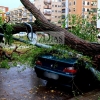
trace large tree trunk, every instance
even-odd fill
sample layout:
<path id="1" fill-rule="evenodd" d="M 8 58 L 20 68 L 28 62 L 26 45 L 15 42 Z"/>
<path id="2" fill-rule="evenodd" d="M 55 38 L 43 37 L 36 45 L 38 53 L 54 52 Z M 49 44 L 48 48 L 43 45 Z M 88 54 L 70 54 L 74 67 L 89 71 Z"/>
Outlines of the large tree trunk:
<path id="1" fill-rule="evenodd" d="M 35 4 L 33 4 L 28 0 L 20 0 L 27 10 L 29 10 L 34 16 L 37 20 L 38 23 L 37 24 L 43 29 L 49 30 L 52 31 L 59 31 L 60 32 L 61 31 L 65 33 L 65 44 L 71 47 L 71 48 L 83 53 L 84 54 L 91 56 L 94 56 L 100 54 L 100 45 L 90 43 L 86 41 L 81 39 L 69 32 L 65 29 L 63 29 L 49 22 L 43 15 L 40 11 L 40 10 L 37 9 L 34 5 Z"/>

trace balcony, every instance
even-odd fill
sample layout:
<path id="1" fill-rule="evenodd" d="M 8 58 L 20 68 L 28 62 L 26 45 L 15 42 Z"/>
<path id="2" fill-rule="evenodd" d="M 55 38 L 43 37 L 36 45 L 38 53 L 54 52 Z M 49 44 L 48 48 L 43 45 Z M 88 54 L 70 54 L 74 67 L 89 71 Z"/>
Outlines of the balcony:
<path id="1" fill-rule="evenodd" d="M 62 2 L 62 7 L 66 7 L 66 2 Z"/>
<path id="2" fill-rule="evenodd" d="M 51 13 L 47 12 L 44 12 L 44 15 L 51 16 Z"/>
<path id="3" fill-rule="evenodd" d="M 44 9 L 44 13 L 43 11 L 44 15 L 51 16 L 51 12 L 53 12 L 49 9 Z"/>
<path id="4" fill-rule="evenodd" d="M 13 17 L 16 19 L 19 17 L 15 15 Z"/>
<path id="5" fill-rule="evenodd" d="M 22 13 L 23 10 L 22 9 L 18 9 L 18 13 Z"/>
<path id="6" fill-rule="evenodd" d="M 18 13 L 17 9 L 16 11 L 15 9 L 14 14 L 17 15 Z"/>
<path id="7" fill-rule="evenodd" d="M 30 22 L 34 21 L 33 20 L 33 17 L 29 17 L 28 20 Z"/>
<path id="8" fill-rule="evenodd" d="M 50 5 L 51 4 L 51 0 L 44 0 L 44 4 L 46 5 L 49 4 Z"/>
<path id="9" fill-rule="evenodd" d="M 23 12 L 22 17 L 25 18 L 27 17 L 27 12 Z"/>
<path id="10" fill-rule="evenodd" d="M 91 21 L 91 24 L 96 26 L 96 21 Z"/>
<path id="11" fill-rule="evenodd" d="M 96 1 L 92 1 L 91 4 L 91 6 L 97 7 L 97 2 Z"/>
<path id="12" fill-rule="evenodd" d="M 27 18 L 22 18 L 22 21 L 27 21 Z"/>
<path id="13" fill-rule="evenodd" d="M 65 19 L 65 15 L 62 15 L 62 19 Z"/>
<path id="14" fill-rule="evenodd" d="M 18 16 L 21 17 L 22 17 L 22 13 L 19 13 Z"/>
<path id="15" fill-rule="evenodd" d="M 18 18 L 18 21 L 21 22 L 22 20 L 22 18 Z"/>
<path id="16" fill-rule="evenodd" d="M 51 9 L 52 8 L 51 5 L 44 5 L 44 9 Z"/>
<path id="17" fill-rule="evenodd" d="M 14 21 L 18 21 L 18 19 L 16 18 L 14 18 Z"/>
<path id="18" fill-rule="evenodd" d="M 97 8 L 91 8 L 92 13 L 97 13 Z"/>
<path id="19" fill-rule="evenodd" d="M 44 10 L 43 14 L 49 16 L 50 16 L 52 12 L 51 9 L 44 9 Z"/>
<path id="20" fill-rule="evenodd" d="M 14 12 L 12 11 L 11 10 L 10 15 L 14 15 Z"/>
<path id="21" fill-rule="evenodd" d="M 62 13 L 65 13 L 65 9 L 62 9 Z"/>

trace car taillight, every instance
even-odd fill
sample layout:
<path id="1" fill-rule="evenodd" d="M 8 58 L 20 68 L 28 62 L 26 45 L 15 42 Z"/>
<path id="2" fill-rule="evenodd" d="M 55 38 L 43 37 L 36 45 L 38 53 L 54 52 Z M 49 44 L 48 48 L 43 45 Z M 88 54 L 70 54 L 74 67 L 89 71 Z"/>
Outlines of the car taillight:
<path id="1" fill-rule="evenodd" d="M 74 67 L 66 67 L 68 68 L 64 68 L 63 72 L 75 74 L 77 71 Z"/>
<path id="2" fill-rule="evenodd" d="M 37 62 L 36 60 L 36 65 L 42 65 L 42 62 L 38 60 Z"/>

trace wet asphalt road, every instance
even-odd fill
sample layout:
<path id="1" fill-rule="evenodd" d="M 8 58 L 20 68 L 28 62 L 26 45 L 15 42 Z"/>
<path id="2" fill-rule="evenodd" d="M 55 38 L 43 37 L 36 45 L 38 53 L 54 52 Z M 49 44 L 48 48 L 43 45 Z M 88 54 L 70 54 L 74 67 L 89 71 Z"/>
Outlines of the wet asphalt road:
<path id="1" fill-rule="evenodd" d="M 72 97 L 71 96 L 70 94 L 61 90 L 57 89 L 53 87 L 54 88 L 48 87 L 46 85 L 46 81 L 42 80 L 38 78 L 37 77 L 35 72 L 34 69 L 30 68 L 26 68 L 25 66 L 16 66 L 18 67 L 13 67 L 7 70 L 8 69 L 0 68 L 0 100 L 67 100 Z"/>

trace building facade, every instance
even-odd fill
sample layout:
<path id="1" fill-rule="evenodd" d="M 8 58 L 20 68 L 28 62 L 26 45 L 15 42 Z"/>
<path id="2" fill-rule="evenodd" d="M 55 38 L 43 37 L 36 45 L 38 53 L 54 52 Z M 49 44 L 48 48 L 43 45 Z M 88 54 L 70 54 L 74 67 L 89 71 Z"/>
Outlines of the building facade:
<path id="1" fill-rule="evenodd" d="M 49 21 L 52 23 L 57 24 L 55 25 L 61 26 L 60 20 L 62 19 L 62 12 L 65 16 L 65 4 L 64 3 L 62 8 L 62 0 L 34 0 L 33 4 L 34 2 L 34 4 L 38 9 L 38 10 L 42 11 L 41 12 L 47 19 Z M 10 18 L 12 22 L 18 22 L 16 23 L 25 22 L 34 22 L 35 19 L 33 15 L 23 7 L 19 7 L 15 9 L 12 9 L 10 12 Z M 63 0 L 63 2 L 65 1 L 67 0 Z M 62 9 L 63 7 L 64 9 Z"/>
<path id="2" fill-rule="evenodd" d="M 82 18 L 86 18 L 91 19 L 91 18 L 93 15 L 97 16 L 97 8 L 99 8 L 100 6 L 97 5 L 99 4 L 100 5 L 99 1 L 100 2 L 99 0 L 68 0 L 68 10 L 69 8 L 68 14 L 73 14 L 81 16 Z M 95 24 L 95 26 L 97 22 L 95 22 L 91 20 L 88 22 Z M 89 13 L 92 12 L 92 14 Z"/>
<path id="3" fill-rule="evenodd" d="M 3 21 L 6 17 L 6 12 L 10 11 L 9 10 L 9 8 L 8 7 L 0 6 L 0 15 L 3 19 Z"/>
<path id="4" fill-rule="evenodd" d="M 59 25 L 57 26 L 61 26 L 61 22 L 66 18 L 69 13 L 70 15 L 73 14 L 81 16 L 83 18 L 88 18 L 92 19 L 90 18 L 94 15 L 98 16 L 97 15 L 97 8 L 99 8 L 100 6 L 100 0 L 35 0 L 34 3 L 37 8 L 42 12 L 47 19 L 53 23 Z M 66 20 L 66 24 L 67 22 L 66 27 L 66 28 L 69 27 L 69 26 L 69 22 L 67 18 Z M 90 20 L 90 23 L 94 24 L 98 23 Z M 92 14 L 88 14 L 91 12 L 92 10 Z M 47 14 L 48 13 L 50 14 Z"/>
<path id="5" fill-rule="evenodd" d="M 26 9 L 24 9 L 26 8 L 22 6 L 17 8 L 16 8 L 9 11 L 10 13 L 10 18 L 11 22 L 17 23 L 28 22 L 33 22 L 35 19 L 33 15 Z"/>
<path id="6" fill-rule="evenodd" d="M 98 0 L 68 0 L 68 2 L 69 14 L 74 14 L 83 15 L 84 18 L 88 13 L 90 10 L 93 10 L 95 14 L 97 10 L 96 10 L 98 6 Z M 84 15 L 85 15 L 85 16 L 84 17 Z"/>
<path id="7" fill-rule="evenodd" d="M 99 8 L 100 6 L 100 0 L 34 0 L 33 4 L 34 2 L 34 4 L 37 8 L 37 9 L 41 11 L 41 12 L 48 20 L 49 21 L 52 23 L 57 24 L 55 25 L 61 26 L 62 20 L 66 18 L 65 17 L 69 14 L 74 14 L 82 16 L 84 18 L 89 18 L 89 12 L 92 11 L 93 11 L 93 14 L 97 15 L 97 8 Z M 10 10 L 10 16 L 12 21 L 17 22 L 34 22 L 35 19 L 32 14 L 23 7 L 19 7 L 15 9 L 14 8 L 11 12 Z M 98 25 L 100 26 L 99 24 L 100 22 L 99 23 L 100 20 L 96 22 L 98 23 L 97 27 Z M 69 27 L 69 24 L 66 24 L 66 27 Z M 68 22 L 68 19 L 66 19 L 66 22 Z M 93 22 L 92 22 L 90 23 L 95 23 Z"/>
<path id="8" fill-rule="evenodd" d="M 61 20 L 62 12 L 63 14 L 62 9 L 62 0 L 35 0 L 34 5 L 43 13 L 41 14 L 45 14 L 44 15 L 48 20 L 49 21 L 52 23 L 57 24 L 55 25 L 61 26 L 61 24 L 57 21 Z"/>

